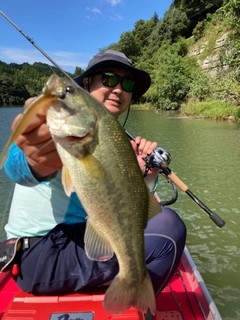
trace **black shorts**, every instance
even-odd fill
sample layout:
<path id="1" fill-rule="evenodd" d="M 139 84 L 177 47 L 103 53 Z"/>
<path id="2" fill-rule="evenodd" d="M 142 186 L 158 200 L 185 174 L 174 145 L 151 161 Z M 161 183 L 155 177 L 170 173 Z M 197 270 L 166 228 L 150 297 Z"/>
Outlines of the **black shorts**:
<path id="1" fill-rule="evenodd" d="M 109 260 L 103 262 L 90 260 L 86 255 L 84 248 L 84 236 L 86 224 L 84 223 L 72 224 L 74 225 L 60 224 L 58 225 L 34 244 L 28 249 L 24 250 L 18 263 L 20 271 L 18 275 L 14 277 L 20 288 L 35 295 L 42 294 L 46 295 L 55 294 L 62 294 L 76 292 L 82 289 L 92 288 L 103 284 L 114 278 L 117 274 L 119 270 L 117 259 L 115 255 Z M 145 255 L 147 268 L 152 281 L 156 295 L 161 291 L 174 273 L 180 261 L 182 253 L 184 249 L 186 236 L 186 230 L 185 225 L 176 212 L 167 208 L 163 208 L 161 213 L 157 215 L 149 221 L 144 235 L 145 241 Z"/>

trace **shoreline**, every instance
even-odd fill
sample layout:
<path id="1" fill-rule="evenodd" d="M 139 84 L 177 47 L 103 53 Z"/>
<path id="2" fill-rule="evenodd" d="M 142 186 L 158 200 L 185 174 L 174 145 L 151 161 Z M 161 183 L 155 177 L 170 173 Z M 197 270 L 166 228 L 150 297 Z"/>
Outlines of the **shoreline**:
<path id="1" fill-rule="evenodd" d="M 213 118 L 205 115 L 193 115 L 181 114 L 181 107 L 180 110 L 166 110 L 158 109 L 153 107 L 149 107 L 145 106 L 141 107 L 137 105 L 131 105 L 130 109 L 140 111 L 145 111 L 150 110 L 154 111 L 158 113 L 169 113 L 167 112 L 176 113 L 176 115 L 172 116 L 170 115 L 168 118 L 190 119 L 201 119 L 219 121 L 238 122 L 239 122 L 240 119 L 236 118 L 232 115 L 229 115 L 225 117 L 223 117 L 220 115 Z"/>

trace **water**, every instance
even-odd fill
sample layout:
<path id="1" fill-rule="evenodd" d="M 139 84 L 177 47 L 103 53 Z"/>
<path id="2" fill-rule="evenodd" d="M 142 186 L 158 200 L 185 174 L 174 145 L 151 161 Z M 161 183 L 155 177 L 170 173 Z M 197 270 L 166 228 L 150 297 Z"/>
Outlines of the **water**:
<path id="1" fill-rule="evenodd" d="M 4 226 L 6 223 L 8 216 L 9 209 L 14 185 L 7 177 L 3 170 L 0 170 L 0 240 L 5 239 Z M 21 113 L 21 109 L 19 106 L 15 108 L 0 108 L 0 150 L 2 150 L 7 141 L 8 138 L 11 132 L 11 125 L 13 120 L 17 114 Z"/>
<path id="2" fill-rule="evenodd" d="M 224 320 L 235 320 L 240 319 L 240 248 L 239 243 L 240 233 L 239 229 L 240 219 L 240 196 L 239 191 L 240 171 L 238 170 L 240 162 L 240 150 L 239 146 L 240 136 L 240 125 L 234 123 L 203 120 L 167 118 L 168 113 L 159 113 L 152 111 L 131 111 L 126 128 L 133 136 L 140 135 L 150 140 L 158 142 L 159 146 L 164 148 L 172 154 L 172 161 L 169 167 L 189 188 L 202 202 L 219 215 L 226 221 L 226 225 L 221 229 L 216 226 L 199 206 L 183 192 L 179 191 L 178 201 L 172 206 L 180 215 L 186 224 L 188 229 L 187 246 Z M 0 171 L 0 210 L 1 214 L 0 227 L 0 238 L 4 238 L 4 231 L 3 227 L 7 218 L 13 185 L 9 181 L 3 171 Z M 20 108 L 0 108 L 0 150 L 5 144 L 10 132 L 10 125 L 15 115 L 19 113 Z M 161 175 L 158 192 L 162 199 L 172 198 L 172 189 Z"/>
<path id="3" fill-rule="evenodd" d="M 186 194 L 180 191 L 178 201 L 172 206 L 180 215 L 186 224 L 188 229 L 187 246 L 221 314 L 224 319 L 240 319 L 240 240 L 240 232 L 239 228 L 240 220 L 240 192 L 239 188 L 240 174 L 239 168 L 240 162 L 240 125 L 235 123 L 211 121 L 207 120 L 186 119 L 166 118 L 166 113 L 159 113 L 152 111 L 132 111 L 126 126 L 127 130 L 134 136 L 141 135 L 152 141 L 156 141 L 172 155 L 172 160 L 169 167 L 189 188 L 204 204 L 226 221 L 226 225 L 222 229 L 218 228 L 201 208 Z M 171 189 L 162 176 L 158 191 L 160 198 L 171 198 Z"/>

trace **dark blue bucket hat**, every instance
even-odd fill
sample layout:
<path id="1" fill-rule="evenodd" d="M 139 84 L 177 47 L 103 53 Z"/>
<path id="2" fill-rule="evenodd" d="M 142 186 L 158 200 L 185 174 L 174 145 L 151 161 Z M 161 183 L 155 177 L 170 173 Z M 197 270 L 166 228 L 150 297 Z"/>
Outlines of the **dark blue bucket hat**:
<path id="1" fill-rule="evenodd" d="M 90 61 L 87 67 L 85 72 L 78 76 L 73 79 L 83 88 L 83 79 L 89 76 L 99 69 L 109 67 L 117 67 L 128 70 L 132 75 L 135 81 L 135 87 L 133 93 L 133 97 L 137 98 L 143 95 L 147 91 L 151 84 L 151 80 L 150 75 L 146 72 L 140 69 L 133 67 L 131 60 L 124 55 L 123 53 L 111 50 L 106 50 L 95 55 Z"/>

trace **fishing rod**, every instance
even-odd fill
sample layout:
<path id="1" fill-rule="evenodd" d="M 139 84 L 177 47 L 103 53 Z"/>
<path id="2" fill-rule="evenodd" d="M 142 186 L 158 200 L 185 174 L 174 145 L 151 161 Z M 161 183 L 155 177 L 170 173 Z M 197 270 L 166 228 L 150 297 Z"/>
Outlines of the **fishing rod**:
<path id="1" fill-rule="evenodd" d="M 193 192 L 189 190 L 188 186 L 185 185 L 183 181 L 182 182 L 173 171 L 168 167 L 171 161 L 171 155 L 163 148 L 158 147 L 153 150 L 153 152 L 145 158 L 146 164 L 146 169 L 145 176 L 151 168 L 157 168 L 162 175 L 166 178 L 172 181 L 179 189 L 185 193 L 196 203 L 207 213 L 210 218 L 217 226 L 221 228 L 225 225 L 225 221 L 219 216 L 208 208 Z M 135 140 L 131 134 L 125 130 L 126 133 L 131 140 Z"/>
<path id="2" fill-rule="evenodd" d="M 164 149 L 159 147 L 154 149 L 153 153 L 145 158 L 146 164 L 146 169 L 145 176 L 147 173 L 147 171 L 154 167 L 159 169 L 159 173 L 160 173 L 175 184 L 178 188 L 184 192 L 193 200 L 207 213 L 210 218 L 217 226 L 221 228 L 225 225 L 225 221 L 219 217 L 216 213 L 213 212 L 196 197 L 189 189 L 171 170 L 168 166 L 171 160 L 170 154 Z M 28 36 L 10 19 L 7 15 L 0 11 L 1 15 L 9 21 L 28 41 L 38 50 L 57 68 L 70 80 L 73 81 L 73 79 L 53 60 Z M 126 133 L 131 140 L 134 140 L 130 133 L 129 133 L 124 129 Z"/>
<path id="3" fill-rule="evenodd" d="M 68 79 L 72 81 L 72 79 L 57 63 L 49 56 L 34 42 L 32 38 L 31 38 L 20 29 L 8 16 L 1 11 L 0 10 L 0 14 L 9 22 L 27 39 L 30 43 L 46 57 L 49 61 L 65 75 Z"/>

